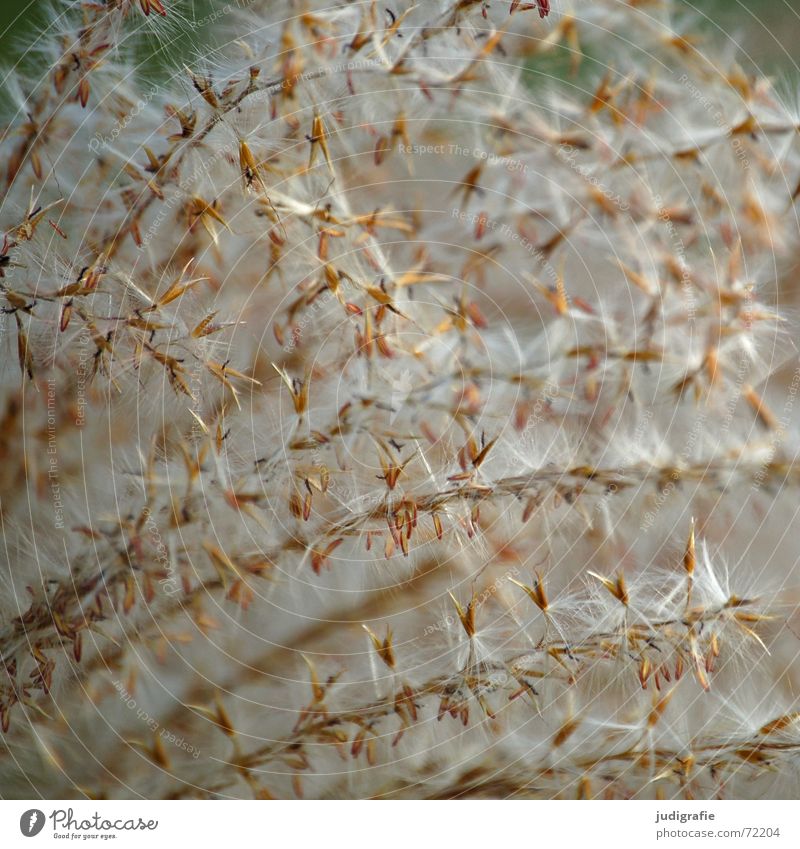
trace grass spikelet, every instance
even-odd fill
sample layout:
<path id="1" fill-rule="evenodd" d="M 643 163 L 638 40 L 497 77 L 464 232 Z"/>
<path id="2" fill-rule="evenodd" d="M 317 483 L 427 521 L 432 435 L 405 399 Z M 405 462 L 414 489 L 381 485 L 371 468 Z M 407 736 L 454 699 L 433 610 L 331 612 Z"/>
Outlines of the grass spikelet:
<path id="1" fill-rule="evenodd" d="M 5 189 L 0 209 L 0 533 L 7 562 L 0 568 L 0 782 L 4 796 L 124 798 L 756 798 L 800 795 L 795 513 L 800 479 L 793 268 L 799 244 L 795 212 L 800 176 L 799 119 L 755 68 L 743 72 L 726 46 L 678 13 L 679 2 L 436 0 L 393 4 L 256 1 L 212 9 L 202 23 L 166 0 L 69 1 L 34 48 L 46 72 L 38 85 L 17 74 L 0 138 Z M 167 47 L 175 78 L 139 54 Z M 196 55 L 169 45 L 182 32 Z"/>

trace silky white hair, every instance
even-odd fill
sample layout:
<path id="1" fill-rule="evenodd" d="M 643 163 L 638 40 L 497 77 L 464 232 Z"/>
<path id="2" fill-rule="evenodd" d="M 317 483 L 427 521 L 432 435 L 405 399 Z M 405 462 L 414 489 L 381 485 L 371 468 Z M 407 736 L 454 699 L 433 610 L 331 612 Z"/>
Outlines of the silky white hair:
<path id="1" fill-rule="evenodd" d="M 446 797 L 631 798 L 794 797 L 798 793 L 796 507 L 798 483 L 794 303 L 781 285 L 797 251 L 798 116 L 765 79 L 742 69 L 731 46 L 708 39 L 670 2 L 515 3 L 472 0 L 232 3 L 197 23 L 168 0 L 114 0 L 101 5 L 64 3 L 39 42 L 49 70 L 37 81 L 14 75 L 14 109 L 1 140 L 6 188 L 0 212 L 6 240 L 0 263 L 0 514 L 3 545 L 0 603 L 0 779 L 5 797 Z M 203 24 L 221 46 L 170 77 L 138 49 Z M 545 69 L 567 56 L 563 78 Z"/>

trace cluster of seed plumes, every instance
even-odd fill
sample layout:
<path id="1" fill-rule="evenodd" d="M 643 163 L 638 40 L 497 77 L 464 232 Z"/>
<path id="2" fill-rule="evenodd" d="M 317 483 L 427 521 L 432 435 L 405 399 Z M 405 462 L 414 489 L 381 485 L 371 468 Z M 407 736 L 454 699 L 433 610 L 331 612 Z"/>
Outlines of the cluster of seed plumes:
<path id="1" fill-rule="evenodd" d="M 496 0 L 233 2 L 206 22 L 224 45 L 170 74 L 140 67 L 142 50 L 190 27 L 181 3 L 162 0 L 70 2 L 39 41 L 46 73 L 6 81 L 13 103 L 1 135 L 0 372 L 0 782 L 4 796 L 155 798 L 733 798 L 797 796 L 800 758 L 796 505 L 800 483 L 795 397 L 800 386 L 788 276 L 797 253 L 800 115 L 795 105 L 667 0 Z M 568 56 L 560 77 L 545 69 Z"/>

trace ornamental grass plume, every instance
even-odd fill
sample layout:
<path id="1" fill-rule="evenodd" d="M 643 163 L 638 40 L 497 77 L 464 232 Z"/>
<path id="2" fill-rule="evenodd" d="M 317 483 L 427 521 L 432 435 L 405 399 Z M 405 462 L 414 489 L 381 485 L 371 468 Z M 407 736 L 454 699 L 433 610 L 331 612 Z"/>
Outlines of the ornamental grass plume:
<path id="1" fill-rule="evenodd" d="M 729 45 L 709 40 L 672 0 L 493 0 L 322 0 L 233 2 L 212 14 L 220 46 L 152 84 L 138 66 L 141 44 L 166 42 L 189 25 L 180 4 L 161 0 L 90 0 L 61 4 L 36 49 L 42 76 L 9 75 L 5 86 L 14 103 L 2 135 L 0 526 L 3 546 L 0 604 L 0 785 L 3 797 L 305 798 L 787 798 L 800 794 L 797 531 L 798 466 L 796 312 L 782 285 L 798 252 L 799 116 L 797 104 L 741 65 Z M 541 58 L 566 50 L 571 68 L 562 80 L 539 71 Z"/>

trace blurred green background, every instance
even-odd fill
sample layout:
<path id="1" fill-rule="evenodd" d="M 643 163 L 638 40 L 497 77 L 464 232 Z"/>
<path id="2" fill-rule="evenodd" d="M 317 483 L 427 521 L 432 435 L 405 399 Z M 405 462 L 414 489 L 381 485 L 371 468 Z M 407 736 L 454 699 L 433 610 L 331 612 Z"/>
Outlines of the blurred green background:
<path id="1" fill-rule="evenodd" d="M 223 10 L 233 0 L 164 0 L 164 6 L 172 12 L 164 20 L 152 11 L 151 15 L 153 38 L 136 41 L 135 56 L 143 77 L 163 77 L 163 69 L 167 67 L 173 69 L 182 68 L 204 44 L 213 43 L 213 26 L 203 24 L 214 10 Z M 36 38 L 46 28 L 52 29 L 58 15 L 64 11 L 65 4 L 56 0 L 0 0 L 0 63 L 4 69 L 16 65 L 18 70 L 34 75 L 37 80 L 43 75 L 41 56 L 31 49 Z M 158 58 L 156 62 L 146 61 L 154 55 Z"/>
<path id="2" fill-rule="evenodd" d="M 800 44 L 800 0 L 679 0 L 686 8 L 694 10 L 705 28 L 720 30 L 741 45 L 742 49 L 764 73 L 778 73 L 793 70 L 797 59 L 796 46 Z M 192 44 L 198 46 L 210 39 L 213 44 L 213 27 L 192 29 L 184 21 L 201 21 L 213 11 L 222 9 L 231 0 L 165 0 L 168 7 L 172 5 L 179 13 L 172 17 L 173 25 L 165 39 L 162 31 L 161 44 L 154 38 L 150 50 L 160 54 L 162 62 L 173 67 L 181 65 L 192 57 Z M 47 9 L 61 6 L 48 0 L 0 0 L 0 54 L 6 67 L 18 61 L 47 20 Z M 579 5 L 592 0 L 572 0 Z M 183 27 L 177 24 L 178 18 L 184 18 Z M 551 73 L 559 74 L 558 68 L 551 68 Z M 496 4 L 508 0 L 494 0 Z M 560 0 L 555 0 L 556 9 Z"/>
<path id="3" fill-rule="evenodd" d="M 736 41 L 755 64 L 768 74 L 795 68 L 799 59 L 797 47 L 800 42 L 800 0 L 683 0 L 683 4 L 707 19 L 706 24 L 709 28 L 718 28 L 730 38 Z"/>

